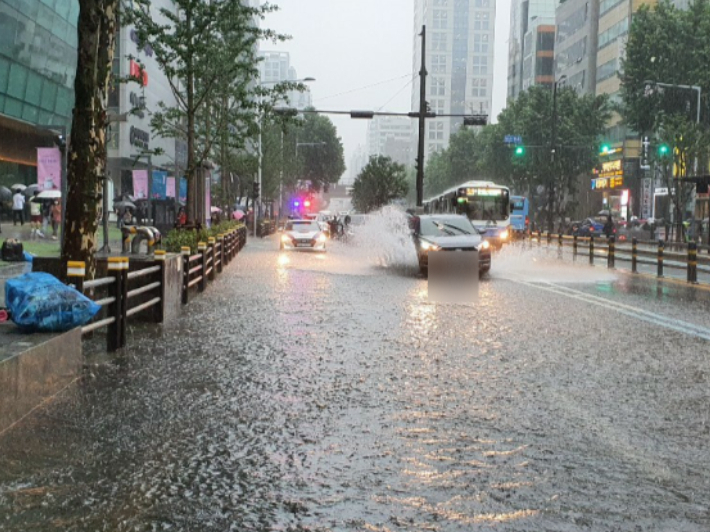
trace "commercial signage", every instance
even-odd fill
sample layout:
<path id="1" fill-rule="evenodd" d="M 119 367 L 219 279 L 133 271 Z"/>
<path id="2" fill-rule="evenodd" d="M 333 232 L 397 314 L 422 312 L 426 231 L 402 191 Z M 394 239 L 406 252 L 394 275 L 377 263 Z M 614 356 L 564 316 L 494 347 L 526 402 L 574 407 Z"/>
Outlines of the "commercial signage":
<path id="1" fill-rule="evenodd" d="M 511 135 L 505 135 L 504 138 L 504 143 L 509 144 L 522 144 L 522 138 L 521 136 Z"/>
<path id="2" fill-rule="evenodd" d="M 133 114 L 137 115 L 141 119 L 145 117 L 144 108 L 145 110 L 145 96 L 141 96 L 134 92 L 131 92 L 129 96 L 129 101 L 131 105 Z"/>
<path id="3" fill-rule="evenodd" d="M 653 184 L 651 178 L 644 178 L 642 184 L 642 200 L 641 205 L 642 219 L 647 219 L 651 217 L 652 213 L 652 200 Z"/>
<path id="4" fill-rule="evenodd" d="M 133 194 L 136 199 L 148 199 L 148 174 L 147 170 L 133 170 L 132 174 L 133 182 Z"/>
<path id="5" fill-rule="evenodd" d="M 129 69 L 129 76 L 140 82 L 143 87 L 148 86 L 148 75 L 144 68 L 140 64 L 133 60 L 130 60 Z"/>
<path id="6" fill-rule="evenodd" d="M 151 198 L 153 199 L 162 200 L 166 199 L 167 187 L 167 172 L 163 171 L 153 170 L 152 175 Z"/>
<path id="7" fill-rule="evenodd" d="M 37 148 L 37 182 L 39 191 L 48 190 L 61 190 L 61 176 L 62 172 L 61 157 L 61 152 L 57 146 L 52 148 Z"/>
<path id="8" fill-rule="evenodd" d="M 179 199 L 178 197 L 179 202 L 183 203 L 184 205 L 187 201 L 188 185 L 187 179 L 183 177 L 181 179 L 180 177 L 179 188 Z"/>
<path id="9" fill-rule="evenodd" d="M 149 147 L 150 136 L 149 133 L 134 126 L 130 126 L 129 141 L 131 145 L 136 146 L 143 149 L 148 149 Z"/>
<path id="10" fill-rule="evenodd" d="M 176 196 L 176 178 L 174 177 L 167 177 L 166 184 L 166 197 L 171 198 L 175 198 Z"/>
<path id="11" fill-rule="evenodd" d="M 592 190 L 611 189 L 619 188 L 623 187 L 623 177 L 620 176 L 616 177 L 605 177 L 595 178 L 591 180 L 591 186 Z"/>
<path id="12" fill-rule="evenodd" d="M 130 37 L 131 41 L 135 43 L 138 46 L 140 46 L 140 42 L 135 28 L 130 29 Z M 154 53 L 152 47 L 148 44 L 143 47 L 143 51 L 147 56 L 152 57 Z"/>
<path id="13" fill-rule="evenodd" d="M 656 188 L 655 191 L 655 195 L 658 196 L 665 196 L 669 194 L 669 191 L 667 187 L 663 187 L 661 188 Z"/>
<path id="14" fill-rule="evenodd" d="M 500 196 L 502 193 L 502 189 L 474 188 L 465 188 L 465 195 L 468 196 Z M 461 192 L 464 192 L 462 189 Z"/>
<path id="15" fill-rule="evenodd" d="M 600 177 L 605 178 L 610 177 L 623 176 L 622 162 L 619 158 L 619 160 L 609 161 L 602 164 L 602 168 L 599 174 Z"/>

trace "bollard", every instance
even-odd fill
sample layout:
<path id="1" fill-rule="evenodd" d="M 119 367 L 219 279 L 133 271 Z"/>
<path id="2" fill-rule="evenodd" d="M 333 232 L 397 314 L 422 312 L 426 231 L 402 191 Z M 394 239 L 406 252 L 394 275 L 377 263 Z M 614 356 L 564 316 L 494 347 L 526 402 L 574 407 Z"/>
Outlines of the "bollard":
<path id="1" fill-rule="evenodd" d="M 578 235 L 574 233 L 573 238 L 573 260 L 576 260 L 578 251 Z"/>
<path id="2" fill-rule="evenodd" d="M 225 239 L 223 234 L 219 234 L 217 237 L 219 252 L 219 258 L 218 273 L 222 273 L 225 260 L 224 245 L 225 247 Z"/>
<path id="3" fill-rule="evenodd" d="M 67 261 L 67 278 L 70 285 L 83 294 L 84 290 L 85 268 L 85 261 Z"/>
<path id="4" fill-rule="evenodd" d="M 563 235 L 564 234 L 560 233 L 558 235 L 558 247 L 561 248 L 562 248 L 563 244 Z"/>
<path id="5" fill-rule="evenodd" d="M 697 284 L 697 242 L 689 242 L 688 246 L 687 269 L 687 281 L 690 283 Z"/>
<path id="6" fill-rule="evenodd" d="M 657 277 L 664 277 L 663 273 L 664 269 L 663 267 L 664 255 L 664 241 L 659 239 L 658 243 L 657 260 Z"/>
<path id="7" fill-rule="evenodd" d="M 199 292 L 203 292 L 206 288 L 207 282 L 207 273 L 206 275 L 207 267 L 207 257 L 208 259 L 207 244 L 204 242 L 198 242 L 198 252 L 202 255 L 201 260 L 202 268 L 201 272 L 202 276 L 201 280 L 199 283 L 198 288 Z"/>
<path id="8" fill-rule="evenodd" d="M 161 300 L 159 304 L 153 306 L 153 318 L 156 323 L 162 323 L 164 320 L 166 296 L 166 262 L 165 264 L 166 252 L 163 250 L 154 250 L 154 259 L 157 265 L 161 266 L 161 270 L 157 273 L 160 283 L 159 293 Z"/>
<path id="9" fill-rule="evenodd" d="M 547 231 L 547 242 L 548 248 L 551 243 L 551 232 L 549 231 Z"/>
<path id="10" fill-rule="evenodd" d="M 122 296 L 124 292 L 123 287 L 123 277 L 121 274 L 123 266 L 123 257 L 108 257 L 108 274 L 114 276 L 114 282 L 108 286 L 108 296 L 113 298 L 113 302 L 108 306 L 108 315 L 115 317 L 114 322 L 108 325 L 107 330 L 107 349 L 110 353 L 122 347 L 122 334 L 124 318 L 123 306 L 124 302 Z"/>
<path id="11" fill-rule="evenodd" d="M 189 300 L 189 259 L 191 251 L 190 247 L 183 246 L 181 249 L 181 256 L 183 272 L 183 279 L 182 288 L 181 301 L 183 305 L 187 304 Z"/>
<path id="12" fill-rule="evenodd" d="M 594 236 L 590 234 L 589 249 L 589 264 L 592 265 L 594 264 Z"/>
<path id="13" fill-rule="evenodd" d="M 537 238 L 538 242 L 538 246 L 540 246 L 542 241 L 542 234 L 540 229 L 538 229 L 538 233 Z"/>
<path id="14" fill-rule="evenodd" d="M 607 261 L 607 265 L 609 269 L 614 269 L 615 265 L 615 236 L 611 235 L 608 239 L 608 248 Z"/>
<path id="15" fill-rule="evenodd" d="M 632 273 L 638 273 L 637 268 L 638 253 L 637 246 L 637 238 L 633 236 L 632 241 Z"/>

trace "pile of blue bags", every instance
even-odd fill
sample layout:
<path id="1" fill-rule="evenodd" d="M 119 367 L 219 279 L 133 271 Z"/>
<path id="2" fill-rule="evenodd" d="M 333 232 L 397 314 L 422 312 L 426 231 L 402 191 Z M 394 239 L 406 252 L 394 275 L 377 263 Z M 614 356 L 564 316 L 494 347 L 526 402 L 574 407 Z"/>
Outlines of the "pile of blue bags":
<path id="1" fill-rule="evenodd" d="M 75 289 L 64 284 L 55 277 L 49 274 L 40 272 L 31 272 L 7 280 L 5 287 L 5 299 L 12 321 L 25 332 L 62 332 L 88 323 L 99 311 L 101 307 Z"/>

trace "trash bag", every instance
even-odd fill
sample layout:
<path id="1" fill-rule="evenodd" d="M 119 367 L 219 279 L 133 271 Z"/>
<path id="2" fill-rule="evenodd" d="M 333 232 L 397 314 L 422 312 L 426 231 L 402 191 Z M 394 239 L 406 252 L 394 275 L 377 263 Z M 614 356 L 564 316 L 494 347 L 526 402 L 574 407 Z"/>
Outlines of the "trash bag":
<path id="1" fill-rule="evenodd" d="M 24 261 L 32 263 L 33 261 L 34 255 L 26 251 L 23 252 Z"/>
<path id="2" fill-rule="evenodd" d="M 65 285 L 52 275 L 40 272 L 31 272 L 7 280 L 5 288 L 5 300 L 12 320 L 18 327 L 27 332 L 62 332 L 88 323 L 99 311 L 101 307 L 73 288 Z"/>
<path id="3" fill-rule="evenodd" d="M 12 262 L 21 262 L 25 260 L 24 255 L 23 244 L 19 240 L 13 239 L 8 239 L 4 241 L 0 250 L 0 257 L 3 261 Z"/>

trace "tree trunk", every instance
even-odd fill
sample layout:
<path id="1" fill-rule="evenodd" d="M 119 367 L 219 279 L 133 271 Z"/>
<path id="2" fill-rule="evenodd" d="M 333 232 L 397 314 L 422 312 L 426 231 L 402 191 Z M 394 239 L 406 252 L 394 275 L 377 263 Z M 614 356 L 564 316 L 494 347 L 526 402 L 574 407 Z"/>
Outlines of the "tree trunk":
<path id="1" fill-rule="evenodd" d="M 78 23 L 78 57 L 75 84 L 75 103 L 68 160 L 67 193 L 62 261 L 85 261 L 88 279 L 95 277 L 95 253 L 98 243 L 96 238 L 102 181 L 106 166 L 106 147 L 105 140 L 107 122 L 106 109 L 113 57 L 119 0 L 80 0 L 80 9 Z"/>

